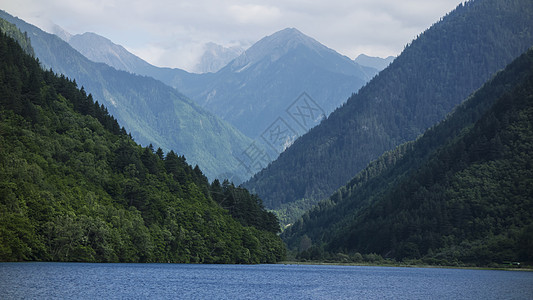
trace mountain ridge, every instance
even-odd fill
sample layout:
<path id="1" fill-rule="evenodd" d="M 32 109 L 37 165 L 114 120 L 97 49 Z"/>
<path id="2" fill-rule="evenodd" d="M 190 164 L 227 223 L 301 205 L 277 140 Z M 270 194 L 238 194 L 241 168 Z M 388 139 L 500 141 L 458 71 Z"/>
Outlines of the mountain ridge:
<path id="1" fill-rule="evenodd" d="M 239 57 L 229 64 L 233 71 L 237 71 L 249 64 L 255 64 L 267 58 L 270 62 L 274 62 L 288 52 L 300 46 L 304 46 L 317 52 L 325 51 L 334 51 L 321 44 L 317 41 L 305 35 L 296 28 L 285 28 L 261 39 L 249 48 Z"/>
<path id="2" fill-rule="evenodd" d="M 108 39 L 95 33 L 87 32 L 82 34 L 72 35 L 67 41 L 73 48 L 77 50 L 87 58 L 96 62 L 102 62 L 118 70 L 121 70 L 136 74 L 136 70 L 150 68 L 150 64 L 130 52 L 123 47 L 114 43 Z M 86 47 L 88 43 L 92 47 Z"/>
<path id="3" fill-rule="evenodd" d="M 385 58 L 377 57 L 372 57 L 364 54 L 360 54 L 359 56 L 354 59 L 355 62 L 363 66 L 371 67 L 376 69 L 380 71 L 386 68 L 395 58 L 394 56 L 389 56 Z"/>

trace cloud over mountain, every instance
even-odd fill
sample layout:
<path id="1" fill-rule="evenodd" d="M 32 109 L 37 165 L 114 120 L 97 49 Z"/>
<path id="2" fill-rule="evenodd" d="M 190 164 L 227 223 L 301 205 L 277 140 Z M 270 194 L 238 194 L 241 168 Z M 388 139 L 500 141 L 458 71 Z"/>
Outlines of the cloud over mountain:
<path id="1" fill-rule="evenodd" d="M 0 0 L 3 9 L 41 27 L 49 26 L 51 20 L 73 34 L 88 32 L 98 32 L 154 65 L 190 69 L 194 67 L 193 60 L 199 59 L 198 50 L 207 42 L 214 42 L 223 46 L 234 45 L 248 46 L 262 37 L 286 27 L 297 27 L 336 51 L 353 58 L 362 53 L 383 57 L 397 54 L 420 32 L 427 28 L 436 20 L 462 2 L 458 0 L 437 0 L 433 1 L 413 0 L 400 2 L 389 0 L 359 0 L 355 1 L 339 0 L 304 2 L 299 0 L 263 2 L 252 0 L 241 1 L 233 0 L 223 2 L 214 0 L 182 1 L 156 0 L 149 2 L 135 0 L 97 1 L 84 0 L 74 1 L 60 0 L 50 1 L 22 0 L 16 1 Z"/>

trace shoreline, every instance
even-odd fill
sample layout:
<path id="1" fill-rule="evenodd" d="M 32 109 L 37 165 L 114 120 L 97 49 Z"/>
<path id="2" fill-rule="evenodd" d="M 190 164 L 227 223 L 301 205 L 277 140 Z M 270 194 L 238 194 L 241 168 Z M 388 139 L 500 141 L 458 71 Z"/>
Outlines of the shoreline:
<path id="1" fill-rule="evenodd" d="M 439 265 L 417 264 L 407 264 L 397 263 L 383 264 L 375 263 L 377 264 L 367 263 L 356 263 L 352 262 L 348 263 L 336 262 L 309 262 L 287 261 L 282 261 L 275 264 L 296 265 L 314 265 L 337 266 L 351 266 L 374 267 L 390 267 L 413 268 L 424 268 L 447 269 L 458 269 L 481 270 L 489 270 L 512 271 L 516 271 L 533 272 L 533 266 L 521 267 L 486 267 L 464 266 L 449 266 Z"/>
<path id="2" fill-rule="evenodd" d="M 446 269 L 482 270 L 516 271 L 533 272 L 533 266 L 515 267 L 487 267 L 465 266 L 457 266 L 435 265 L 423 264 L 381 263 L 359 263 L 351 262 L 347 263 L 337 262 L 323 262 L 315 261 L 311 262 L 287 261 L 282 261 L 274 263 L 244 264 L 224 264 L 202 263 L 181 263 L 149 262 L 96 262 L 52 261 L 0 261 L 0 265 L 5 264 L 11 264 L 52 263 L 77 264 L 139 264 L 143 265 L 158 264 L 201 265 L 235 265 L 248 266 L 271 265 L 298 265 L 321 266 L 346 266 L 369 267 L 386 267 L 409 268 L 423 268 Z"/>

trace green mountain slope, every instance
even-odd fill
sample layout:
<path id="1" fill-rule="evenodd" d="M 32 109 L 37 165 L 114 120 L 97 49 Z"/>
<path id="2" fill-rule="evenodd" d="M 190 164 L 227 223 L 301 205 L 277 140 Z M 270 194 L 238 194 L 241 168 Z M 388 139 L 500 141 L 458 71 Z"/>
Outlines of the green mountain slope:
<path id="1" fill-rule="evenodd" d="M 35 53 L 31 44 L 30 38 L 28 37 L 27 33 L 23 34 L 16 26 L 10 23 L 3 19 L 0 19 L 0 30 L 12 38 L 16 40 L 26 53 L 31 54 L 29 55 L 35 56 Z"/>
<path id="2" fill-rule="evenodd" d="M 73 82 L 50 71 L 43 71 L 36 60 L 23 52 L 17 42 L 1 33 L 0 38 L 0 157 L 0 261 L 26 261 L 160 262 L 247 263 L 276 262 L 283 258 L 285 247 L 276 233 L 280 230 L 276 217 L 264 209 L 260 199 L 225 182 L 222 186 L 216 180 L 211 186 L 198 167 L 194 168 L 187 164 L 184 157 L 170 151 L 165 156 L 162 150 L 139 146 L 107 111 L 105 107 L 96 102 Z"/>
<path id="3" fill-rule="evenodd" d="M 0 17 L 14 24 L 29 36 L 36 56 L 44 66 L 71 78 L 75 78 L 77 83 L 93 95 L 95 99 L 104 104 L 112 115 L 129 131 L 138 143 L 145 145 L 152 144 L 165 150 L 176 149 L 194 165 L 198 164 L 211 180 L 223 174 L 228 177 L 245 178 L 249 176 L 237 158 L 252 142 L 252 141 L 228 123 L 199 107 L 176 90 L 154 79 L 117 70 L 104 64 L 90 61 L 57 36 L 46 33 L 35 27 L 0 10 Z"/>
<path id="4" fill-rule="evenodd" d="M 495 0 L 474 0 L 461 5 L 414 40 L 390 66 L 384 70 L 319 125 L 300 138 L 266 169 L 243 185 L 262 198 L 268 208 L 277 209 L 300 199 L 305 199 L 304 204 L 314 203 L 328 196 L 347 182 L 371 161 L 400 144 L 414 139 L 428 128 L 440 121 L 461 101 L 478 88 L 496 72 L 504 67 L 533 44 L 533 2 L 528 0 L 499 1 Z"/>
<path id="5" fill-rule="evenodd" d="M 446 120 L 429 130 L 417 140 L 403 145 L 387 153 L 371 164 L 347 184 L 304 216 L 282 235 L 292 248 L 300 250 L 303 258 L 323 259 L 334 253 L 375 253 L 398 260 L 423 258 L 427 263 L 463 263 L 483 266 L 511 261 L 533 262 L 533 49 L 513 62 L 455 110 Z"/>

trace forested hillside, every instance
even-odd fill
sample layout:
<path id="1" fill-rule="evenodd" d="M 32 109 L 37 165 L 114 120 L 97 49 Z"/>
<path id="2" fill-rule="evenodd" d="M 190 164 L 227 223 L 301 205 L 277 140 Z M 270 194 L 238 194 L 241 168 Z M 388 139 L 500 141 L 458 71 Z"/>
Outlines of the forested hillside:
<path id="1" fill-rule="evenodd" d="M 400 144 L 414 139 L 428 128 L 440 121 L 457 105 L 486 81 L 497 71 L 504 67 L 533 44 L 533 0 L 473 0 L 460 5 L 407 46 L 399 57 L 389 66 L 319 125 L 300 138 L 269 166 L 244 185 L 263 199 L 266 207 L 276 209 L 300 199 L 305 201 L 295 202 L 304 206 L 326 197 L 345 184 L 371 161 L 386 151 L 393 149 Z M 293 215 L 289 206 L 288 215 Z"/>
<path id="2" fill-rule="evenodd" d="M 276 262 L 283 258 L 285 249 L 282 240 L 275 234 L 280 231 L 276 216 L 264 210 L 260 199 L 227 182 L 210 184 L 199 168 L 190 166 L 184 158 L 171 151 L 165 154 L 162 150 L 139 146 L 98 101 L 77 86 L 75 82 L 50 71 L 44 71 L 36 60 L 24 52 L 16 42 L 2 33 L 0 41 L 0 261 L 48 261 L 246 263 Z"/>
<path id="3" fill-rule="evenodd" d="M 362 171 L 346 185 L 316 207 L 282 234 L 289 246 L 299 252 L 301 259 L 345 259 L 360 260 L 363 254 L 369 255 L 373 253 L 398 260 L 419 259 L 431 264 L 463 264 L 484 266 L 516 261 L 533 263 L 533 48 L 517 59 L 457 108 L 446 120 L 429 130 L 416 141 L 407 143 L 385 154 Z"/>
<path id="4" fill-rule="evenodd" d="M 117 70 L 104 64 L 92 62 L 59 38 L 0 10 L 0 17 L 14 24 L 29 36 L 37 58 L 47 68 L 51 68 L 58 73 L 74 79 L 97 99 L 108 108 L 109 112 L 130 132 L 136 141 L 145 146 L 152 144 L 167 151 L 173 149 L 181 155 L 185 155 L 189 161 L 200 166 L 205 174 L 212 180 L 222 174 L 244 178 L 249 176 L 236 157 L 253 142 L 228 123 L 196 105 L 177 90 L 155 79 Z"/>

